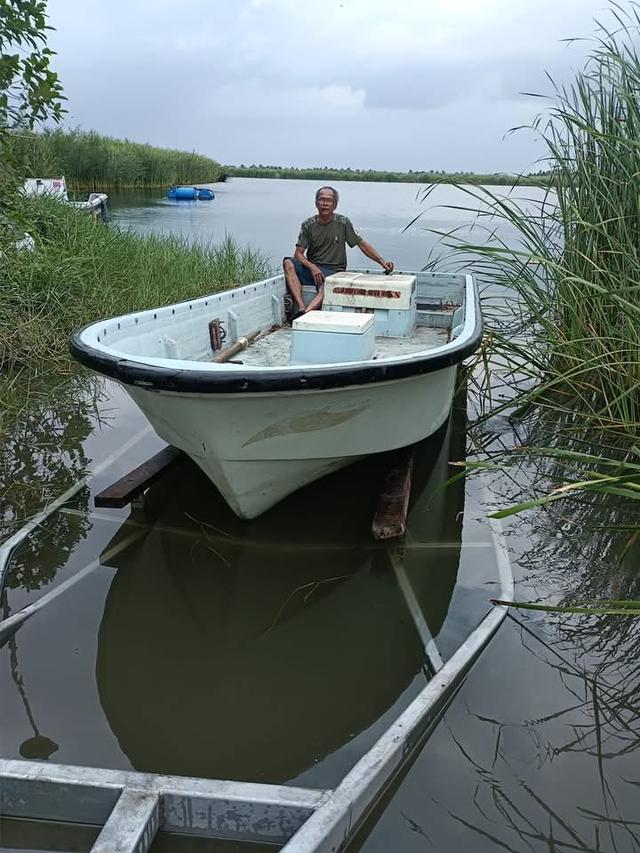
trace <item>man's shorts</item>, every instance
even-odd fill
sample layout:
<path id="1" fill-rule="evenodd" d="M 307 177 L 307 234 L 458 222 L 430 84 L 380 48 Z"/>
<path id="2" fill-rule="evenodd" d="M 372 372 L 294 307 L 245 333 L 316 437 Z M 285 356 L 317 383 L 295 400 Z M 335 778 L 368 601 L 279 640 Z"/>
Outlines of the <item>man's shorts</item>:
<path id="1" fill-rule="evenodd" d="M 292 257 L 282 259 L 284 264 L 284 260 L 291 260 L 293 264 L 298 277 L 302 286 L 314 286 L 318 289 L 313 278 L 311 271 L 298 260 Z M 326 277 L 334 274 L 336 270 L 325 265 L 317 264 L 318 267 Z"/>

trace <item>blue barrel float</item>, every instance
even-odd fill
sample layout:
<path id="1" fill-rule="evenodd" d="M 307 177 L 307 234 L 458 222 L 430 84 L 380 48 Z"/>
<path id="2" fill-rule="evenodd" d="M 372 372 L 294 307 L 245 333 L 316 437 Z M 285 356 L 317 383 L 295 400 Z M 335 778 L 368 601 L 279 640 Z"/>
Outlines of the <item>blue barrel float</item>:
<path id="1" fill-rule="evenodd" d="M 189 186 L 172 186 L 167 192 L 167 198 L 181 200 L 211 200 L 215 198 L 214 192 L 208 188 Z"/>

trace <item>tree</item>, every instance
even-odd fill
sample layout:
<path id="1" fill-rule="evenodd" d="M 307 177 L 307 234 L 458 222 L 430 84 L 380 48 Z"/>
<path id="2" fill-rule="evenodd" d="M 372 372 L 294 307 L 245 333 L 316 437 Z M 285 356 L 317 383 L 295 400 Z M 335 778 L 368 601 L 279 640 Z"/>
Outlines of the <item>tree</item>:
<path id="1" fill-rule="evenodd" d="M 11 153 L 11 135 L 21 128 L 31 130 L 38 124 L 50 118 L 59 123 L 64 113 L 63 104 L 64 97 L 58 75 L 51 69 L 50 62 L 54 52 L 47 47 L 47 34 L 52 28 L 47 25 L 46 0 L 0 0 L 0 205 L 6 205 L 20 179 Z"/>

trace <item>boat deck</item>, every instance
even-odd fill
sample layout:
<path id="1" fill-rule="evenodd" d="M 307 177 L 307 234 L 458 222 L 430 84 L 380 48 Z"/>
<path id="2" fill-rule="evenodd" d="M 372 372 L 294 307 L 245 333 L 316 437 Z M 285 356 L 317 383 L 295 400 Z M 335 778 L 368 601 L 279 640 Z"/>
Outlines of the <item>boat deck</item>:
<path id="1" fill-rule="evenodd" d="M 240 353 L 236 362 L 241 361 L 244 365 L 269 367 L 284 366 L 290 364 L 292 328 L 286 325 L 258 339 L 246 350 Z M 373 359 L 379 359 L 401 356 L 432 349 L 446 344 L 449 340 L 451 330 L 442 327 L 418 326 L 413 336 L 409 338 L 376 337 L 376 351 Z"/>

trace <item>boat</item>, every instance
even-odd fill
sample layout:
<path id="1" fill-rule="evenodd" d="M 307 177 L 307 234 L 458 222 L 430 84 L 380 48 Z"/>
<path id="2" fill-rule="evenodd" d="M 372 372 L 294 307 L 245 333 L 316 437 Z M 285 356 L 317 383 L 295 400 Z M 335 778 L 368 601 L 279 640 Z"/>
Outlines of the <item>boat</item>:
<path id="1" fill-rule="evenodd" d="M 211 188 L 190 186 L 171 186 L 167 192 L 167 198 L 174 200 L 214 200 L 215 194 Z"/>
<path id="2" fill-rule="evenodd" d="M 29 196 L 46 195 L 57 199 L 68 206 L 76 209 L 100 221 L 108 221 L 108 194 L 97 192 L 90 192 L 84 200 L 74 201 L 69 200 L 65 176 L 53 178 L 29 178 L 24 181 L 23 188 L 23 193 Z"/>
<path id="3" fill-rule="evenodd" d="M 446 421 L 451 408 L 458 365 L 479 346 L 483 323 L 474 277 L 410 271 L 384 276 L 364 270 L 341 273 L 326 278 L 323 310 L 310 312 L 288 324 L 284 314 L 285 281 L 282 274 L 220 293 L 92 323 L 71 336 L 70 353 L 85 366 L 120 383 L 142 410 L 159 436 L 191 457 L 207 474 L 239 517 L 251 520 L 306 484 L 370 455 L 411 445 L 434 433 Z M 309 288 L 306 301 L 316 292 Z"/>

